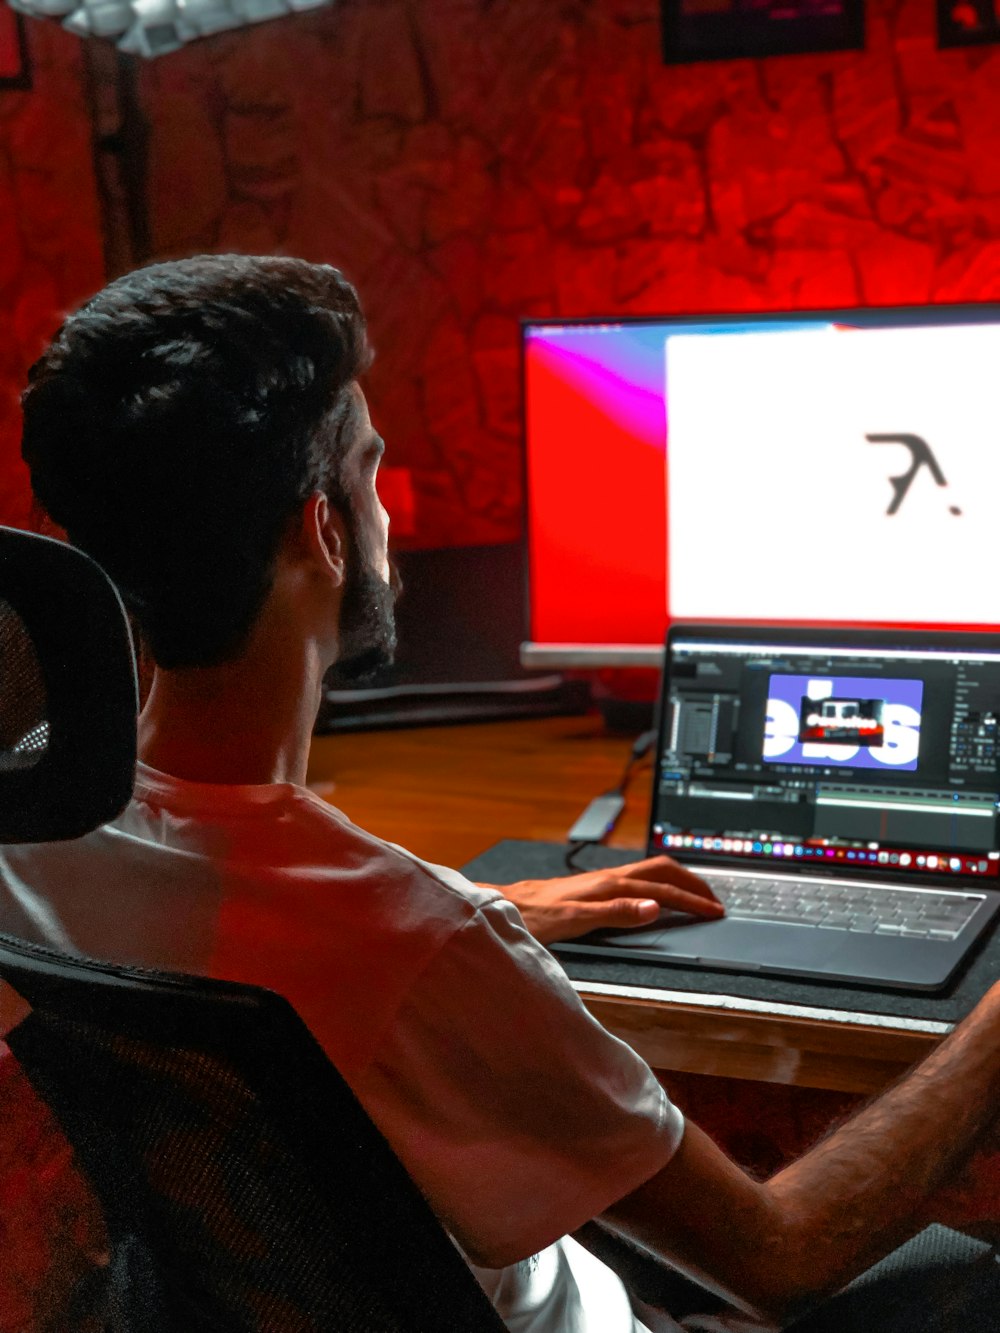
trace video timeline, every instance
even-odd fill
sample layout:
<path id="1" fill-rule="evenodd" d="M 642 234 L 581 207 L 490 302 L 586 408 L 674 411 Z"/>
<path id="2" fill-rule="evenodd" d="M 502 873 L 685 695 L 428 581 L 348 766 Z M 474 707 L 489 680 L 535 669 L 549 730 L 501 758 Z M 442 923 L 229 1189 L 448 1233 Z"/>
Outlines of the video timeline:
<path id="1" fill-rule="evenodd" d="M 853 864 L 861 871 L 868 866 L 876 866 L 883 870 L 925 871 L 931 873 L 1000 878 L 1000 852 L 991 852 L 981 855 L 933 853 L 923 849 L 883 849 L 875 845 L 864 847 L 833 846 L 823 842 L 806 844 L 787 841 L 669 833 L 659 826 L 654 826 L 654 842 L 661 850 L 672 852 L 716 852 L 747 857 L 834 864 L 840 867 Z"/>

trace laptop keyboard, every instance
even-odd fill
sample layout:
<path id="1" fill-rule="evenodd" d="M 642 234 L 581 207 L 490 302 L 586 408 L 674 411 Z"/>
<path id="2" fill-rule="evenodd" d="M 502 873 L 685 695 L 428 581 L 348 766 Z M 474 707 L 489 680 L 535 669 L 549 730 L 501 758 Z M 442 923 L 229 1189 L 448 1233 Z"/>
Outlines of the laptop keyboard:
<path id="1" fill-rule="evenodd" d="M 902 889 L 761 876 L 706 875 L 707 880 L 731 917 L 882 935 L 892 935 L 948 941 L 956 939 L 982 901 L 982 896 L 949 891 Z"/>

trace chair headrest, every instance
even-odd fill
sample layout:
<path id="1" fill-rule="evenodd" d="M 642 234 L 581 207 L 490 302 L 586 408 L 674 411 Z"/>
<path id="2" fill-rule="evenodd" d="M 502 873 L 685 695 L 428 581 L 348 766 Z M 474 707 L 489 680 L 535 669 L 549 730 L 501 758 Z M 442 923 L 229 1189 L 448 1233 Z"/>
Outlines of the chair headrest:
<path id="1" fill-rule="evenodd" d="M 117 591 L 101 567 L 77 549 L 47 537 L 0 526 L 0 844 L 69 839 L 80 836 L 115 817 L 130 799 L 135 776 L 138 693 L 134 648 L 127 616 Z"/>

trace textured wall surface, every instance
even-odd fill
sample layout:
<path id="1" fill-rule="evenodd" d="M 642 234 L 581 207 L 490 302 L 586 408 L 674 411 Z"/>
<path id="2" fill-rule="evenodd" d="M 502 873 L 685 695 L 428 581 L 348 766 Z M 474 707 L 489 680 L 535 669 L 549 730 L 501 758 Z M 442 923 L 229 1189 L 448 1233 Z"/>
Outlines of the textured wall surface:
<path id="1" fill-rule="evenodd" d="M 100 286 L 104 277 L 97 203 L 91 161 L 90 124 L 85 105 L 80 41 L 50 25 L 31 23 L 28 30 L 36 78 L 33 92 L 0 92 L 0 522 L 21 525 L 28 516 L 28 487 L 19 456 L 19 411 L 17 399 L 28 368 L 59 321 L 59 314 Z"/>
<path id="2" fill-rule="evenodd" d="M 400 474 L 388 482 L 411 484 L 417 546 L 516 539 L 520 520 L 518 318 L 526 314 L 660 313 L 996 298 L 1000 293 L 1000 55 L 991 50 L 937 52 L 931 0 L 870 0 L 868 51 L 666 68 L 659 55 L 657 0 L 342 0 L 329 11 L 195 47 L 148 67 L 141 86 L 153 126 L 150 198 L 157 253 L 181 254 L 198 249 L 278 250 L 341 264 L 362 290 L 380 356 L 369 382 L 374 412 Z"/>
<path id="3" fill-rule="evenodd" d="M 385 488 L 404 544 L 422 546 L 510 540 L 519 535 L 520 488 L 517 320 L 524 314 L 654 313 L 997 298 L 1000 291 L 1000 56 L 994 50 L 936 51 L 931 0 L 869 0 L 867 52 L 666 68 L 659 58 L 657 0 L 341 0 L 331 10 L 202 43 L 144 68 L 140 89 L 152 126 L 149 203 L 156 257 L 207 249 L 279 251 L 340 263 L 361 288 L 380 355 L 369 384 L 376 419 L 392 448 Z M 46 26 L 31 24 L 36 91 L 0 94 L 0 516 L 16 517 L 24 508 L 12 397 L 32 356 L 61 309 L 101 283 L 101 258 L 77 43 Z"/>

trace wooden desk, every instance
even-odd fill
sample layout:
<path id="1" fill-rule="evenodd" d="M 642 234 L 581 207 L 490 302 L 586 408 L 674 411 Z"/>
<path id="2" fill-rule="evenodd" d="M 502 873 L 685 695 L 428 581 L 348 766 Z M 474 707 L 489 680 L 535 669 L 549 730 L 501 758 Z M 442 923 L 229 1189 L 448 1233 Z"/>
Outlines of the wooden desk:
<path id="1" fill-rule="evenodd" d="M 326 736 L 314 740 L 309 773 L 310 786 L 362 826 L 434 862 L 459 867 L 500 839 L 514 837 L 561 841 L 580 810 L 594 795 L 618 783 L 629 753 L 629 740 L 606 736 L 599 716 L 577 717 Z M 880 1090 L 924 1054 L 949 1030 L 945 1024 L 759 1002 L 730 996 L 577 983 L 586 1004 L 607 1027 L 628 1042 L 656 1069 L 866 1094 Z M 634 774 L 627 805 L 611 841 L 614 846 L 644 850 L 648 812 L 649 768 Z"/>

